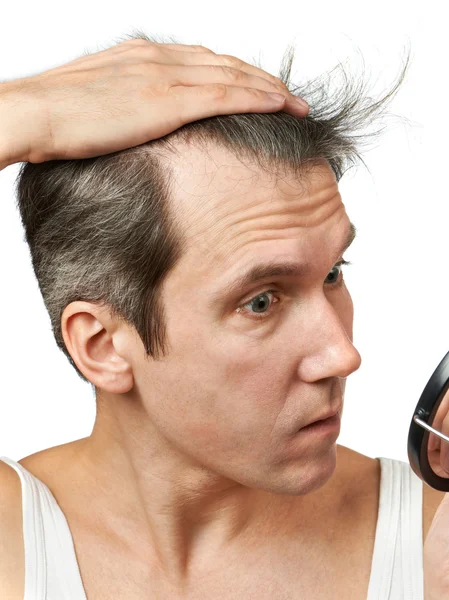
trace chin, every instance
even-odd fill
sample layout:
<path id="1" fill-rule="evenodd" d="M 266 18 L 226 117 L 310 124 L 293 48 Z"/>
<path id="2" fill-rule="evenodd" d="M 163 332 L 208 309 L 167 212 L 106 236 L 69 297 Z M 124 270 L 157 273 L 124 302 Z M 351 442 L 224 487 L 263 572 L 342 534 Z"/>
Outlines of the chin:
<path id="1" fill-rule="evenodd" d="M 325 486 L 332 478 L 336 470 L 337 462 L 337 445 L 335 444 L 326 451 L 308 455 L 304 455 L 302 460 L 283 462 L 278 470 L 273 471 L 273 478 L 270 485 L 267 486 L 267 491 L 277 494 L 296 496 L 300 496 L 309 494 Z"/>

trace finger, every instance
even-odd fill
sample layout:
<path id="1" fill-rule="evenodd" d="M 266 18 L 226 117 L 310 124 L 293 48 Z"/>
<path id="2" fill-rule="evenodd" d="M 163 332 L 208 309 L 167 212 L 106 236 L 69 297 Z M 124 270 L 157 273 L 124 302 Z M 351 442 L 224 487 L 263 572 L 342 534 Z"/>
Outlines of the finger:
<path id="1" fill-rule="evenodd" d="M 174 51 L 182 52 L 182 55 L 174 56 L 173 59 L 180 59 L 182 64 L 199 65 L 215 65 L 229 67 L 239 69 L 249 74 L 262 77 L 274 84 L 281 87 L 288 92 L 288 88 L 280 78 L 276 77 L 262 69 L 248 63 L 231 55 L 217 54 L 208 48 L 201 45 L 191 45 L 166 43 L 148 42 L 140 38 L 137 40 L 129 40 L 123 43 L 130 45 L 129 42 L 139 42 L 133 45 L 158 47 Z M 153 52 L 151 56 L 152 61 L 157 62 L 156 57 Z M 164 64 L 166 61 L 166 55 L 164 55 Z M 177 61 L 171 64 L 179 64 Z"/>
<path id="2" fill-rule="evenodd" d="M 62 65 L 61 68 L 66 68 L 69 64 L 71 68 L 75 63 L 77 67 L 82 62 L 83 68 L 88 61 L 90 68 L 96 68 L 98 65 L 110 60 L 112 56 L 116 57 L 122 54 L 127 54 L 134 49 L 148 49 L 150 53 L 150 61 L 165 64 L 167 63 L 167 53 L 159 54 L 157 50 L 162 51 L 165 49 L 172 51 L 177 49 L 176 56 L 169 62 L 172 64 L 180 64 L 179 58 L 187 52 L 197 55 L 201 53 L 204 56 L 212 56 L 216 54 L 207 48 L 197 45 L 171 44 L 166 44 L 148 41 L 141 38 L 123 41 L 109 48 L 93 53 L 89 52 L 86 54 Z M 199 61 L 205 63 L 204 61 Z"/>
<path id="3" fill-rule="evenodd" d="M 440 464 L 446 473 L 449 473 L 449 448 L 448 450 L 447 444 L 441 444 L 440 453 Z"/>
<path id="4" fill-rule="evenodd" d="M 199 45 L 174 44 L 167 43 L 161 43 L 160 45 L 164 47 L 172 50 L 176 50 L 185 52 L 206 53 L 216 55 L 213 51 L 203 46 Z"/>
<path id="5" fill-rule="evenodd" d="M 291 93 L 283 81 L 279 78 L 257 67 L 230 55 L 221 55 L 213 53 L 189 52 L 185 51 L 182 55 L 174 54 L 172 60 L 172 64 L 181 64 L 173 61 L 179 61 L 183 64 L 188 65 L 211 65 L 234 68 L 242 71 L 250 75 L 261 77 L 277 86 L 285 93 Z M 165 63 L 166 57 L 163 58 Z"/>
<path id="6" fill-rule="evenodd" d="M 173 50 L 194 52 L 201 53 L 209 53 L 216 54 L 211 50 L 201 45 L 190 45 L 178 43 L 170 43 L 156 42 L 148 40 L 141 38 L 133 38 L 133 39 L 124 41 L 119 43 L 114 47 L 121 46 L 142 46 L 147 45 L 158 46 L 169 49 Z"/>
<path id="7" fill-rule="evenodd" d="M 213 53 L 213 51 L 201 45 L 190 45 L 179 43 L 170 43 L 158 42 L 137 37 L 132 39 L 122 40 L 118 42 L 113 46 L 103 51 L 106 51 L 116 49 L 121 49 L 129 47 L 142 46 L 159 46 L 176 50 L 196 52 L 204 52 Z"/>
<path id="8" fill-rule="evenodd" d="M 297 103 L 295 97 L 284 87 L 276 85 L 262 77 L 254 75 L 229 67 L 218 65 L 185 65 L 182 70 L 176 69 L 176 65 L 168 66 L 164 67 L 168 69 L 172 68 L 172 86 L 202 86 L 219 83 L 224 84 L 229 87 L 235 87 L 257 89 L 268 92 L 280 93 L 286 97 L 285 111 L 304 116 L 308 111 L 308 105 L 304 102 L 303 106 Z"/>
<path id="9" fill-rule="evenodd" d="M 202 46 L 192 46 L 177 44 L 152 44 L 150 58 L 152 62 L 163 64 L 199 66 L 214 66 L 220 68 L 229 69 L 231 78 L 234 70 L 256 77 L 262 78 L 278 88 L 280 93 L 287 94 L 287 111 L 297 115 L 298 110 L 295 101 L 290 98 L 291 94 L 285 83 L 279 78 L 257 67 L 230 55 L 217 54 Z M 307 103 L 303 101 L 303 106 L 299 109 L 302 114 L 308 113 L 308 107 Z M 254 82 L 248 82 L 240 84 L 245 87 L 259 87 Z M 169 49 L 170 53 L 163 52 L 159 56 L 157 50 L 159 48 Z M 194 52 L 188 51 L 192 48 L 196 48 Z M 175 51 L 181 48 L 186 51 Z M 208 82 L 217 81 L 214 78 Z M 204 81 L 196 84 L 207 83 Z M 239 77 L 237 73 L 234 77 Z"/>
<path id="10" fill-rule="evenodd" d="M 180 69 L 178 65 L 167 65 L 167 69 L 171 69 L 171 77 L 169 77 L 173 85 L 195 86 L 216 83 L 223 83 L 228 86 L 248 87 L 270 92 L 287 94 L 285 90 L 282 86 L 275 84 L 261 76 L 243 72 L 244 71 L 222 65 L 199 64 L 197 65 L 184 65 Z"/>
<path id="11" fill-rule="evenodd" d="M 238 87 L 214 83 L 200 86 L 175 86 L 171 88 L 170 93 L 177 105 L 175 112 L 183 124 L 211 116 L 218 115 L 245 113 L 276 112 L 282 109 L 285 102 L 277 102 L 265 92 L 259 89 Z"/>
<path id="12" fill-rule="evenodd" d="M 213 51 L 203 46 L 197 45 L 176 44 L 166 43 L 168 44 L 149 41 L 142 38 L 134 38 L 134 39 L 122 41 L 113 46 L 93 53 L 90 52 L 70 62 L 73 64 L 74 62 L 89 59 L 99 59 L 103 60 L 110 57 L 129 52 L 130 49 L 137 48 L 152 48 L 151 60 L 156 63 L 154 49 L 159 47 L 162 51 L 164 49 L 175 50 L 184 54 L 187 52 L 197 54 L 201 53 L 204 55 L 216 55 Z"/>
<path id="13" fill-rule="evenodd" d="M 434 451 L 438 448 L 439 444 L 440 438 L 431 432 L 429 435 L 428 445 L 428 449 L 430 452 Z"/>

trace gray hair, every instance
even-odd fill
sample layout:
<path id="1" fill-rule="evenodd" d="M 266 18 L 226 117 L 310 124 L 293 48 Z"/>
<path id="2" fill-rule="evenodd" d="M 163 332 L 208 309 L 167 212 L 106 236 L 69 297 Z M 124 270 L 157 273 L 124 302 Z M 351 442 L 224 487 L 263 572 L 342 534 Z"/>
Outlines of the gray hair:
<path id="1" fill-rule="evenodd" d="M 80 300 L 107 307 L 111 315 L 134 327 L 143 343 L 146 355 L 156 360 L 167 353 L 166 327 L 160 289 L 164 280 L 185 251 L 185 239 L 175 215 L 170 212 L 171 171 L 164 159 L 165 150 L 174 154 L 181 141 L 202 148 L 214 143 L 229 150 L 238 158 L 258 165 L 263 169 L 290 169 L 300 177 L 306 168 L 321 158 L 328 162 L 338 181 L 349 168 L 361 161 L 360 148 L 384 129 L 384 124 L 374 132 L 361 134 L 372 123 L 380 124 L 386 107 L 403 81 L 409 62 L 409 57 L 390 91 L 375 101 L 367 96 L 364 78 L 349 78 L 341 64 L 329 73 L 301 86 L 292 87 L 289 80 L 294 54 L 290 46 L 283 58 L 279 76 L 292 93 L 309 101 L 310 113 L 303 119 L 283 112 L 224 115 L 210 117 L 188 124 L 161 138 L 121 151 L 93 158 L 72 160 L 53 160 L 38 164 L 28 163 L 21 165 L 17 180 L 17 202 L 30 251 L 33 269 L 49 315 L 56 342 L 83 381 L 89 382 L 76 365 L 65 345 L 62 334 L 61 319 L 64 310 L 70 303 Z M 177 43 L 172 37 L 161 40 L 160 36 L 149 36 L 139 31 L 124 38 Z M 336 72 L 343 73 L 343 83 L 338 87 L 332 86 Z"/>

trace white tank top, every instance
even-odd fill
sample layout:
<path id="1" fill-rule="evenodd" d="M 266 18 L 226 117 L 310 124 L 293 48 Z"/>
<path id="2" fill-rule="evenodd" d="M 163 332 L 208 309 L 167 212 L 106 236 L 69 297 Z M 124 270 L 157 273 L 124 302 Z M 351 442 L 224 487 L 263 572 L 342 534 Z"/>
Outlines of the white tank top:
<path id="1" fill-rule="evenodd" d="M 406 462 L 380 457 L 381 475 L 379 508 L 371 572 L 367 600 L 423 600 L 423 558 L 422 503 L 423 483 Z M 87 600 L 81 577 L 70 530 L 66 518 L 48 487 L 17 462 L 3 455 L 0 459 L 15 469 L 20 477 L 22 488 L 23 532 L 25 556 L 25 589 L 24 600 Z"/>

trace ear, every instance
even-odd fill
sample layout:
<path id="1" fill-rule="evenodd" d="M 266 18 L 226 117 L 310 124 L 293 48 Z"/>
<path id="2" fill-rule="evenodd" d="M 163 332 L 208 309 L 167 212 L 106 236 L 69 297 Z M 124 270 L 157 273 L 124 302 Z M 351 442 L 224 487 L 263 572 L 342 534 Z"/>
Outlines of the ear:
<path id="1" fill-rule="evenodd" d="M 98 388 L 114 394 L 123 394 L 131 390 L 134 386 L 134 379 L 127 341 L 130 334 L 123 322 L 119 321 L 111 316 L 110 312 L 106 307 L 83 301 L 75 301 L 66 307 L 61 318 L 61 325 L 64 342 L 73 360 L 78 368 L 88 380 Z"/>

